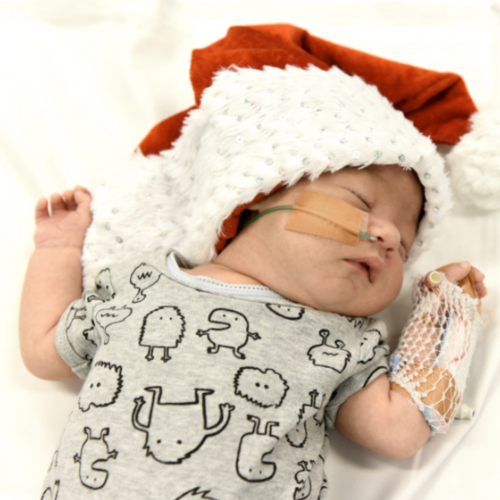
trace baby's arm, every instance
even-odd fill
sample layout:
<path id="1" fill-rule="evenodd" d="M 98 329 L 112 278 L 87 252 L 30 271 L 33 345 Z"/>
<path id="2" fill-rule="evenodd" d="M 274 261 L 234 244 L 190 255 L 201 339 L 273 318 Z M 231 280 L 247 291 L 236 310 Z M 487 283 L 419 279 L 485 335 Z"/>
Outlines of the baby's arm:
<path id="1" fill-rule="evenodd" d="M 60 356 L 55 345 L 55 332 L 57 324 L 62 314 L 71 302 L 82 296 L 82 270 L 80 261 L 85 233 L 92 220 L 90 209 L 91 195 L 84 187 L 76 186 L 74 190 L 65 191 L 62 195 L 52 194 L 50 198 L 51 213 L 48 212 L 48 199 L 42 198 L 36 203 L 35 214 L 36 229 L 34 235 L 35 249 L 28 264 L 21 301 L 19 328 L 21 354 L 26 367 L 34 375 L 45 380 L 65 380 L 77 377 Z"/>
<path id="2" fill-rule="evenodd" d="M 369 385 L 346 400 L 340 407 L 335 425 L 339 431 L 355 442 L 384 456 L 392 458 L 405 458 L 411 456 L 423 446 L 431 434 L 431 430 L 422 413 L 407 397 L 390 389 L 390 383 L 388 377 L 384 375 L 379 377 Z M 450 282 L 457 283 L 469 273 L 471 266 L 467 263 L 450 266 L 445 272 L 446 276 Z M 485 276 L 474 268 L 474 275 L 475 287 L 481 299 L 488 292 L 483 282 Z"/>

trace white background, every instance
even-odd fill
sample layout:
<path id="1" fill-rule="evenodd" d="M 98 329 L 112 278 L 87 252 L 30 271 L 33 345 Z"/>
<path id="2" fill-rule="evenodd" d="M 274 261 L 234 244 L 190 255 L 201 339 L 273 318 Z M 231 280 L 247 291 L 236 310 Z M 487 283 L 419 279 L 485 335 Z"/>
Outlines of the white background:
<path id="1" fill-rule="evenodd" d="M 126 157 L 157 122 L 193 104 L 193 96 L 189 80 L 190 53 L 193 48 L 205 46 L 224 36 L 230 25 L 287 22 L 306 28 L 314 35 L 387 58 L 442 71 L 461 73 L 479 109 L 500 109 L 500 17 L 487 0 L 372 1 L 366 0 L 279 1 L 137 0 L 0 0 L 0 295 L 1 343 L 0 357 L 0 500 L 40 498 L 41 485 L 67 416 L 76 401 L 79 384 L 38 381 L 25 370 L 18 351 L 17 315 L 24 271 L 32 249 L 33 207 L 37 198 L 77 184 L 91 185 L 92 174 L 117 158 Z M 500 213 L 487 213 L 458 203 L 433 251 L 421 259 L 412 272 L 427 270 L 451 261 L 468 259 L 485 272 L 490 293 L 483 306 L 489 321 L 473 365 L 465 400 L 479 410 L 475 422 L 456 422 L 448 435 L 435 437 L 413 458 L 398 462 L 379 458 L 332 432 L 332 451 L 327 463 L 330 480 L 329 498 L 356 500 L 438 500 L 500 497 L 500 427 L 497 423 L 500 410 L 500 392 L 496 385 L 500 371 L 500 316 L 496 309 L 500 294 Z M 399 329 L 408 310 L 408 279 L 399 300 L 385 315 L 393 332 Z"/>

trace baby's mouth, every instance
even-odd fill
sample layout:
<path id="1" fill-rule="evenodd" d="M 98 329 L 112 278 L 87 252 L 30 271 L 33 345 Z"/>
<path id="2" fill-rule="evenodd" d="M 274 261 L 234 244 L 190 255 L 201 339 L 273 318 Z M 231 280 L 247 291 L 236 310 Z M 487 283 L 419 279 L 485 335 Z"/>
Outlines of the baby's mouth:
<path id="1" fill-rule="evenodd" d="M 360 259 L 346 259 L 346 261 L 355 267 L 364 274 L 371 283 L 373 283 L 382 271 L 384 264 L 382 260 L 378 257 L 367 257 Z"/>

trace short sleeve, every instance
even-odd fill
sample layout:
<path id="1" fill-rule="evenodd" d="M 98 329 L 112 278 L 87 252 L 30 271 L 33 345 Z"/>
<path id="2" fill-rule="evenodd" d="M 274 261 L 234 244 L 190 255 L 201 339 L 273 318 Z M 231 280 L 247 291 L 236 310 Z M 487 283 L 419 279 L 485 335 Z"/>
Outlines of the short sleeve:
<path id="1" fill-rule="evenodd" d="M 87 376 L 91 363 L 96 351 L 98 343 L 92 321 L 92 311 L 84 296 L 70 305 L 63 314 L 56 328 L 55 339 L 56 348 L 63 359 L 77 376 L 83 379 Z"/>
<path id="2" fill-rule="evenodd" d="M 333 393 L 327 405 L 325 413 L 326 423 L 329 428 L 334 426 L 338 410 L 341 404 L 346 401 L 349 397 L 359 391 L 381 375 L 387 373 L 389 369 L 389 348 L 386 343 L 387 331 L 385 323 L 377 318 L 371 318 L 368 326 L 362 337 L 359 358 L 357 362 L 357 372 L 342 383 L 338 387 Z"/>

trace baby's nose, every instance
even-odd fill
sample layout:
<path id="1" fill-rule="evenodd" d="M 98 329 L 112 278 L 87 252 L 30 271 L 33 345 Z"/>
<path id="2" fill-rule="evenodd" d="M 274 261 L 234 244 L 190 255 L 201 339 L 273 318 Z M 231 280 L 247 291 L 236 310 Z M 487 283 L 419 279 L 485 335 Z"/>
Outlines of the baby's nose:
<path id="1" fill-rule="evenodd" d="M 398 250 L 401 242 L 401 236 L 399 231 L 395 224 L 387 220 L 379 218 L 371 217 L 367 233 L 378 238 L 377 242 L 373 242 L 383 248 L 387 252 Z"/>

